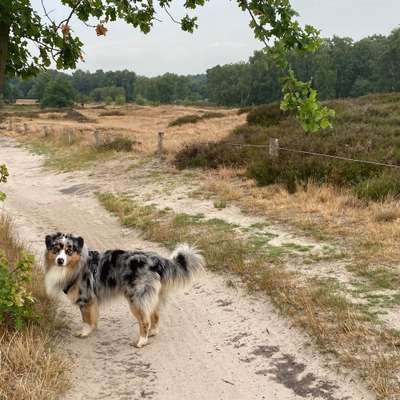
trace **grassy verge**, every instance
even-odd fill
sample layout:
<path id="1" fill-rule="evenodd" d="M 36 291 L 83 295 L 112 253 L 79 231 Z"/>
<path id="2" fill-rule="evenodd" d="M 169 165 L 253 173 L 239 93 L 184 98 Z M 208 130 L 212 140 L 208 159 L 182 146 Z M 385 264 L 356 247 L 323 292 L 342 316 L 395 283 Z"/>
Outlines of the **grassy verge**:
<path id="1" fill-rule="evenodd" d="M 298 274 L 285 267 L 288 255 L 268 246 L 268 240 L 261 241 L 254 237 L 238 235 L 236 227 L 219 220 L 206 220 L 200 215 L 173 214 L 169 209 L 161 211 L 151 206 L 142 206 L 124 196 L 102 193 L 97 196 L 105 208 L 119 217 L 123 224 L 142 230 L 146 239 L 160 242 L 170 248 L 180 241 L 196 242 L 203 251 L 210 269 L 220 272 L 232 272 L 240 276 L 250 290 L 257 290 L 266 293 L 280 310 L 291 318 L 313 336 L 323 351 L 335 354 L 341 364 L 358 371 L 378 397 L 382 399 L 397 398 L 400 394 L 400 354 L 398 350 L 400 332 L 388 328 L 382 323 L 366 304 L 351 301 L 348 289 L 334 279 L 309 277 Z"/>
<path id="2" fill-rule="evenodd" d="M 67 366 L 57 347 L 58 340 L 54 335 L 55 327 L 62 323 L 56 318 L 54 306 L 47 298 L 44 291 L 42 273 L 34 267 L 29 276 L 30 280 L 23 283 L 24 290 L 32 296 L 34 300 L 33 308 L 34 316 L 26 320 L 18 330 L 1 315 L 0 330 L 0 399 L 31 400 L 54 399 L 68 387 L 67 373 Z M 0 220 L 0 252 L 4 255 L 4 259 L 10 267 L 15 269 L 18 262 L 25 257 L 25 252 L 22 246 L 13 236 L 10 220 L 3 216 Z"/>
<path id="3" fill-rule="evenodd" d="M 56 137 L 43 140 L 43 138 L 32 137 L 28 139 L 23 139 L 20 141 L 32 151 L 37 154 L 45 155 L 46 157 L 44 164 L 47 168 L 64 171 L 70 171 L 83 169 L 89 166 L 94 162 L 108 160 L 114 157 L 118 152 L 125 151 L 131 151 L 134 142 L 129 139 L 121 138 L 117 138 L 107 144 L 97 147 L 93 145 L 81 142 L 79 139 L 70 145 L 67 138 Z"/>

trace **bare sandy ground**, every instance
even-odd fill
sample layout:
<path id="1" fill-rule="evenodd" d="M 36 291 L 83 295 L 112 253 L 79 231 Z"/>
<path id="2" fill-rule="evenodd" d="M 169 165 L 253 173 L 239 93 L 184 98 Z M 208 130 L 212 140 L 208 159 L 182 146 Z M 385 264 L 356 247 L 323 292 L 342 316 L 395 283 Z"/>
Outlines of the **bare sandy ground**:
<path id="1" fill-rule="evenodd" d="M 64 399 L 111 399 L 197 400 L 314 399 L 374 399 L 372 395 L 351 376 L 338 374 L 327 367 L 328 361 L 320 355 L 310 343 L 310 339 L 291 326 L 289 322 L 278 315 L 267 301 L 247 295 L 240 290 L 226 287 L 223 277 L 208 273 L 187 290 L 172 294 L 169 302 L 162 314 L 160 335 L 152 339 L 149 345 L 141 349 L 134 348 L 132 344 L 137 334 L 137 326 L 124 302 L 118 302 L 102 310 L 99 330 L 87 339 L 79 339 L 72 336 L 79 323 L 79 311 L 63 302 L 61 307 L 70 328 L 65 334 L 65 349 L 71 358 L 72 386 Z M 0 163 L 6 162 L 10 170 L 9 182 L 4 187 L 8 197 L 3 209 L 13 217 L 20 236 L 40 260 L 43 249 L 44 235 L 55 230 L 72 231 L 81 234 L 91 247 L 100 248 L 134 248 L 139 247 L 166 252 L 156 244 L 143 241 L 136 232 L 122 228 L 117 221 L 99 206 L 93 195 L 93 190 L 108 190 L 101 179 L 83 174 L 59 174 L 42 171 L 41 158 L 13 145 L 10 141 L 0 139 Z"/>

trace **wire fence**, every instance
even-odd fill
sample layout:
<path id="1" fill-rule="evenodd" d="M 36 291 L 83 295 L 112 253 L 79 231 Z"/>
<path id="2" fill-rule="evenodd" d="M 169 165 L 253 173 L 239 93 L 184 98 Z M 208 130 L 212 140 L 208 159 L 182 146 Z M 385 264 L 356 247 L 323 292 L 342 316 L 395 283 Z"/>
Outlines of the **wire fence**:
<path id="1" fill-rule="evenodd" d="M 321 153 L 283 147 L 279 145 L 279 140 L 275 138 L 271 138 L 270 143 L 265 145 L 247 144 L 225 142 L 223 143 L 232 146 L 241 147 L 258 148 L 262 148 L 268 150 L 269 155 L 275 158 L 279 157 L 279 151 L 284 151 L 294 153 L 327 158 L 334 159 L 351 162 L 380 166 L 392 168 L 396 169 L 400 169 L 400 165 L 393 164 L 370 160 L 366 160 L 358 159 L 347 157 L 332 155 Z"/>

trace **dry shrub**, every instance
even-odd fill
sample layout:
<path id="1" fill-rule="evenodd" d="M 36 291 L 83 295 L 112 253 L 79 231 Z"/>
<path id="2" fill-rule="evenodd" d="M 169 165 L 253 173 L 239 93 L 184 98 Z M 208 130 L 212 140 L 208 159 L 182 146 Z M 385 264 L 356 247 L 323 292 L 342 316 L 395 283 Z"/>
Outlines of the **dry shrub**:
<path id="1" fill-rule="evenodd" d="M 67 388 L 66 370 L 67 366 L 61 355 L 57 351 L 54 337 L 50 332 L 40 327 L 32 325 L 16 332 L 5 332 L 0 337 L 0 398 L 5 399 L 24 400 L 53 399 L 60 393 Z"/>
<path id="2" fill-rule="evenodd" d="M 388 223 L 396 221 L 400 216 L 400 209 L 398 208 L 387 206 L 383 204 L 381 207 L 374 212 L 374 219 L 377 223 L 378 222 Z"/>

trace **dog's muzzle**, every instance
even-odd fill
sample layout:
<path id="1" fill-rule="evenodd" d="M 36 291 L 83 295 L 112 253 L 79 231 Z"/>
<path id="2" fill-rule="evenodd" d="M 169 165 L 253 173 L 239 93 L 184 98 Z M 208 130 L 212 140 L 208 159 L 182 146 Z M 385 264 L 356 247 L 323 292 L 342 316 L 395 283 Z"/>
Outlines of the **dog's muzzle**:
<path id="1" fill-rule="evenodd" d="M 62 258 L 58 258 L 57 257 L 56 262 L 58 266 L 63 266 L 64 264 L 64 259 Z"/>

